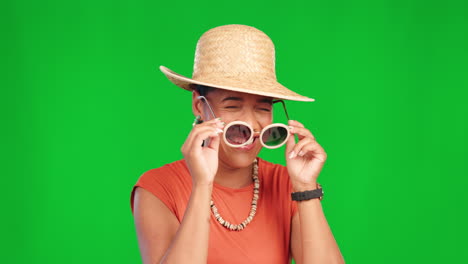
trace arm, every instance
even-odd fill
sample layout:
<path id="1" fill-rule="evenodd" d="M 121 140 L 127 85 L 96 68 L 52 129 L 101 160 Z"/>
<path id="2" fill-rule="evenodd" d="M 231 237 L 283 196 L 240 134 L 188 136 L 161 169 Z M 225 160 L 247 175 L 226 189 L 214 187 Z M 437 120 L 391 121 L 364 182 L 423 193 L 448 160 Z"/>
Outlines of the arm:
<path id="1" fill-rule="evenodd" d="M 223 125 L 218 119 L 195 126 L 192 130 L 181 149 L 192 177 L 192 192 L 185 211 L 184 216 L 180 224 L 170 210 L 156 197 L 147 191 L 137 189 L 135 204 L 135 221 L 137 228 L 141 253 L 143 257 L 144 263 L 207 263 L 208 251 L 210 216 L 210 205 L 213 182 L 217 169 L 219 141 L 218 131 Z M 208 137 L 212 139 L 210 146 L 201 148 L 202 141 Z"/>
<path id="2" fill-rule="evenodd" d="M 184 217 L 171 245 L 160 263 L 206 263 L 208 256 L 209 229 L 210 225 L 210 205 L 212 186 L 208 185 L 201 186 L 194 186 L 192 192 Z"/>
<path id="3" fill-rule="evenodd" d="M 139 187 L 137 187 L 135 191 L 134 202 L 134 219 L 141 256 L 143 264 L 159 263 L 164 255 L 180 225 L 178 220 L 175 216 L 163 202 L 146 189 Z"/>
<path id="4" fill-rule="evenodd" d="M 344 259 L 333 236 L 322 209 L 321 201 L 318 198 L 309 200 L 297 202 L 298 212 L 292 219 L 291 244 L 293 256 L 298 264 L 303 264 L 318 263 L 323 264 L 334 263 L 344 263 Z M 296 121 L 291 120 L 289 121 L 291 133 L 298 135 L 299 140 L 296 145 L 294 137 L 288 139 L 286 150 L 287 159 L 287 167 L 294 193 L 318 188 L 316 182 L 327 156 L 323 148 L 319 145 L 310 131 L 305 128 L 302 124 Z"/>
<path id="5" fill-rule="evenodd" d="M 142 257 L 144 263 L 206 263 L 208 250 L 209 226 L 210 213 L 209 208 L 212 187 L 208 186 L 199 186 L 193 188 L 191 196 L 183 219 L 180 225 L 177 219 L 164 203 L 148 191 L 142 188 L 137 188 L 135 192 L 135 211 L 134 216 L 140 250 Z"/>
<path id="6" fill-rule="evenodd" d="M 310 200 L 298 202 L 298 213 L 294 215 L 292 222 L 291 247 L 293 257 L 297 264 L 310 263 L 345 263 L 338 246 L 336 242 L 323 212 L 321 202 L 319 199 L 312 199 Z M 307 190 L 316 189 L 314 188 L 308 188 Z M 305 191 L 303 190 L 294 190 L 297 191 Z"/>

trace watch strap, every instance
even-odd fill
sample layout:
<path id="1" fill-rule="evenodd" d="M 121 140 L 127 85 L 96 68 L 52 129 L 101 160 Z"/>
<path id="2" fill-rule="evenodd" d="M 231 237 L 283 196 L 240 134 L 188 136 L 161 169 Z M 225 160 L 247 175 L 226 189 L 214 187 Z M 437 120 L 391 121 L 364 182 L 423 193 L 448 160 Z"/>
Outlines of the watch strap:
<path id="1" fill-rule="evenodd" d="M 323 198 L 323 192 L 322 188 L 317 188 L 319 189 L 305 191 L 303 192 L 295 192 L 291 193 L 291 196 L 292 200 L 296 201 L 311 200 L 309 199 L 319 198 L 319 200 L 322 200 Z"/>

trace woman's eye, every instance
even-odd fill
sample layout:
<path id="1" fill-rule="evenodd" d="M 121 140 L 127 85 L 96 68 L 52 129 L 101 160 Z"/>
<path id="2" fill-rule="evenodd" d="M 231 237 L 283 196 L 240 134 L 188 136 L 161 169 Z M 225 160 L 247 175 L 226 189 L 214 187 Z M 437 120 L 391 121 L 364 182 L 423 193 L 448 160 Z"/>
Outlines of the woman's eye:
<path id="1" fill-rule="evenodd" d="M 229 109 L 230 108 L 231 109 L 235 109 L 240 107 L 236 106 L 227 106 L 224 108 Z"/>
<path id="2" fill-rule="evenodd" d="M 260 108 L 260 110 L 268 112 L 272 111 L 271 110 L 266 108 Z"/>

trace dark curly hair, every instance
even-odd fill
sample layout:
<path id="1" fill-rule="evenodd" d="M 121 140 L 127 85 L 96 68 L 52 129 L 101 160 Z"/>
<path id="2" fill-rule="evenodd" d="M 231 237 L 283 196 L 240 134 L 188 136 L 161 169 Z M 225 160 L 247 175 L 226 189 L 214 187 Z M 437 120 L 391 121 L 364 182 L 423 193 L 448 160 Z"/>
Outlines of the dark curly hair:
<path id="1" fill-rule="evenodd" d="M 192 88 L 198 92 L 201 96 L 206 96 L 207 94 L 217 88 L 213 87 L 207 86 L 196 84 L 191 84 Z"/>

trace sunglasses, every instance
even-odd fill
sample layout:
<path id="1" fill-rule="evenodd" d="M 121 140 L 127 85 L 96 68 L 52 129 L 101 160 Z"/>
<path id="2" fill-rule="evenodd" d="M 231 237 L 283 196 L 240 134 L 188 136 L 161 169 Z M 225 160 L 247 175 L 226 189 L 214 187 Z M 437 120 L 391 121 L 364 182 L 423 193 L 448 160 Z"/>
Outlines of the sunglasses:
<path id="1" fill-rule="evenodd" d="M 279 148 L 286 143 L 290 135 L 289 128 L 287 125 L 280 123 L 271 124 L 265 127 L 259 132 L 255 131 L 248 123 L 241 121 L 233 121 L 225 126 L 223 132 L 223 139 L 228 146 L 235 148 L 239 148 L 251 144 L 254 140 L 254 134 L 260 134 L 259 139 L 263 147 L 271 149 Z M 197 99 L 203 99 L 211 114 L 213 119 L 216 118 L 215 114 L 208 101 L 204 96 L 198 96 Z M 285 104 L 282 100 L 275 100 L 271 102 L 274 104 L 279 102 L 282 103 L 287 119 L 289 119 Z"/>

